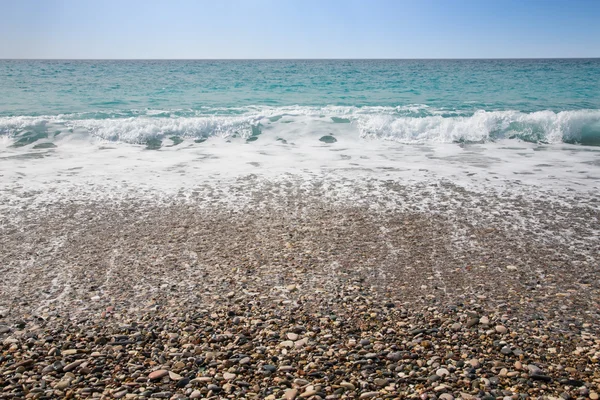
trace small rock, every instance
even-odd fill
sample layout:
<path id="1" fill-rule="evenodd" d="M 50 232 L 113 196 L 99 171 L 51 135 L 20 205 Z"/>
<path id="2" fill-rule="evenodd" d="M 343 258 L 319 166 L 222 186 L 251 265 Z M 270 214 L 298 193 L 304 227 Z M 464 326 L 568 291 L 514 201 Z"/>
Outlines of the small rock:
<path id="1" fill-rule="evenodd" d="M 128 393 L 127 390 L 123 390 L 116 392 L 112 394 L 113 397 L 117 399 L 124 397 Z"/>
<path id="2" fill-rule="evenodd" d="M 436 371 L 436 375 L 443 378 L 444 377 L 449 375 L 451 373 L 445 368 L 441 368 Z"/>
<path id="3" fill-rule="evenodd" d="M 170 379 L 174 381 L 179 381 L 183 378 L 180 375 L 170 371 L 168 373 Z"/>
<path id="4" fill-rule="evenodd" d="M 233 380 L 236 378 L 236 374 L 227 372 L 223 373 L 223 378 L 228 381 Z"/>
<path id="5" fill-rule="evenodd" d="M 151 372 L 148 376 L 148 378 L 152 380 L 156 380 L 161 378 L 169 374 L 169 371 L 165 370 L 158 370 Z"/>
<path id="6" fill-rule="evenodd" d="M 215 392 L 219 392 L 223 389 L 219 386 L 214 384 L 209 384 L 207 387 L 208 390 L 211 391 Z"/>
<path id="7" fill-rule="evenodd" d="M 271 372 L 275 372 L 277 368 L 276 367 L 272 365 L 266 364 L 267 365 L 263 365 L 263 369 L 267 371 L 273 373 Z"/>
<path id="8" fill-rule="evenodd" d="M 500 333 L 501 334 L 505 334 L 507 332 L 507 328 L 502 325 L 497 325 L 495 328 L 496 332 Z"/>
<path id="9" fill-rule="evenodd" d="M 63 390 L 70 386 L 70 381 L 66 380 L 61 380 L 56 384 L 54 388 L 59 390 Z"/>
<path id="10" fill-rule="evenodd" d="M 70 371 L 76 368 L 83 363 L 83 360 L 78 360 L 68 364 L 63 367 L 63 371 L 66 372 Z"/>
<path id="11" fill-rule="evenodd" d="M 522 363 L 520 361 L 516 361 L 514 364 L 515 369 L 520 370 L 522 369 Z"/>
<path id="12" fill-rule="evenodd" d="M 526 366 L 530 375 L 539 375 L 543 374 L 542 370 L 540 368 L 533 364 L 530 364 Z"/>
<path id="13" fill-rule="evenodd" d="M 284 392 L 284 398 L 287 400 L 292 400 L 296 398 L 298 394 L 298 390 L 296 389 L 289 389 Z"/>
<path id="14" fill-rule="evenodd" d="M 375 385 L 380 386 L 378 387 L 383 387 L 387 385 L 389 381 L 387 380 L 389 379 L 381 378 L 376 378 L 374 381 Z"/>
<path id="15" fill-rule="evenodd" d="M 298 340 L 299 336 L 298 334 L 292 332 L 288 332 L 290 333 L 287 333 L 287 338 L 292 341 L 294 341 Z"/>
<path id="16" fill-rule="evenodd" d="M 366 399 L 376 397 L 379 395 L 379 392 L 365 392 L 360 395 L 359 399 Z"/>
<path id="17" fill-rule="evenodd" d="M 316 390 L 307 388 L 308 389 L 299 396 L 303 398 L 308 398 L 313 396 L 317 394 L 318 393 Z"/>

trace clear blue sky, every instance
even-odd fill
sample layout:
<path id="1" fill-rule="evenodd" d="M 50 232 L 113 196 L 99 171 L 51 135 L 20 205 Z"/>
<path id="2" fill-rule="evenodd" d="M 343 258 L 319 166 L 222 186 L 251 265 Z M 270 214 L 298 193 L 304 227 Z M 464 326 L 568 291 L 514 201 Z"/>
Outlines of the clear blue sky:
<path id="1" fill-rule="evenodd" d="M 600 57 L 600 0 L 292 0 L 0 0 L 0 58 L 315 58 L 478 58 L 531 57 Z"/>

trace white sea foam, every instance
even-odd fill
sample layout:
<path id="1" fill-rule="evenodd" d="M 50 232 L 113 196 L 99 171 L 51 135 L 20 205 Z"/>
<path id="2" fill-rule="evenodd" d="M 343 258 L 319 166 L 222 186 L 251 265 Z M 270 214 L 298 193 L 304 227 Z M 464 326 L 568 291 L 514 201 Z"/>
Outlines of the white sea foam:
<path id="1" fill-rule="evenodd" d="M 390 140 L 409 144 L 495 141 L 506 138 L 516 138 L 531 142 L 600 144 L 600 110 L 542 111 L 527 113 L 516 111 L 478 111 L 469 114 L 432 109 L 421 104 L 402 107 L 337 107 L 248 107 L 237 109 L 169 112 L 152 110 L 137 112 L 132 116 L 109 118 L 90 118 L 88 114 L 29 117 L 25 116 L 0 118 L 0 132 L 16 136 L 30 130 L 49 133 L 67 130 L 87 133 L 99 139 L 132 143 L 143 143 L 150 138 L 176 135 L 195 138 L 216 136 L 221 137 L 239 136 L 246 138 L 265 129 L 284 132 L 290 132 L 290 125 L 298 128 L 295 132 L 327 131 L 342 135 L 354 134 L 360 137 Z"/>

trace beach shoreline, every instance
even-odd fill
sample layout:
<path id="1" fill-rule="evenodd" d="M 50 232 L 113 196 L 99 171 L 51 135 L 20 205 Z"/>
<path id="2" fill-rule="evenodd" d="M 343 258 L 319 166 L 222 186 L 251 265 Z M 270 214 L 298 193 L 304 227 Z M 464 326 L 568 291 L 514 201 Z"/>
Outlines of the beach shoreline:
<path id="1" fill-rule="evenodd" d="M 0 364 L 3 398 L 59 398 L 63 397 L 146 398 L 211 397 L 220 398 L 383 398 L 413 397 L 428 398 L 499 398 L 523 395 L 579 398 L 598 391 L 599 305 L 597 234 L 598 206 L 593 196 L 580 195 L 578 203 L 565 206 L 562 198 L 476 193 L 446 182 L 402 186 L 397 182 L 338 181 L 347 192 L 325 196 L 331 189 L 329 182 L 292 180 L 259 184 L 254 176 L 212 189 L 215 201 L 207 203 L 189 197 L 102 199 L 103 193 L 87 200 L 63 198 L 34 207 L 20 206 L 4 195 L 1 260 L 5 274 L 0 293 L 2 357 Z M 218 203 L 221 188 L 230 196 L 226 203 Z M 206 190 L 197 196 L 206 200 Z"/>

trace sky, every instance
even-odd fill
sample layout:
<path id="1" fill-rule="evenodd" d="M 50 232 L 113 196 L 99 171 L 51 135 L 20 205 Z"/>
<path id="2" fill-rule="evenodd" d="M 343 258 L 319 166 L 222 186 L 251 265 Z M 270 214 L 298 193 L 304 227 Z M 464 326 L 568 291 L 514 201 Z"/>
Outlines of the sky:
<path id="1" fill-rule="evenodd" d="M 600 57 L 600 0 L 223 0 L 0 0 L 0 58 L 105 59 L 230 59 L 293 58 L 507 58 Z"/>

